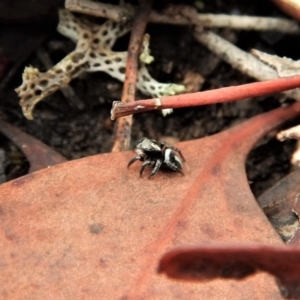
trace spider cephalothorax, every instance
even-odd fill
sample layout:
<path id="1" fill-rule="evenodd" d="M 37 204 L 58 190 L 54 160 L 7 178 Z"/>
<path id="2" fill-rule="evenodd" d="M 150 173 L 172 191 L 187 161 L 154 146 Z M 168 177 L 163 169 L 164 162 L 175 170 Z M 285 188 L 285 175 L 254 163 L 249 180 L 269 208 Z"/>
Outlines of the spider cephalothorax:
<path id="1" fill-rule="evenodd" d="M 147 138 L 142 138 L 138 143 L 135 149 L 136 156 L 131 159 L 128 164 L 128 167 L 136 161 L 139 160 L 143 162 L 140 171 L 140 177 L 144 170 L 147 165 L 152 165 L 153 168 L 149 177 L 155 175 L 160 168 L 164 166 L 171 170 L 179 172 L 183 175 L 182 169 L 183 165 L 182 161 L 186 161 L 185 160 L 180 150 L 163 142 L 158 142 L 155 140 L 151 140 Z M 178 157 L 177 152 L 179 155 Z"/>

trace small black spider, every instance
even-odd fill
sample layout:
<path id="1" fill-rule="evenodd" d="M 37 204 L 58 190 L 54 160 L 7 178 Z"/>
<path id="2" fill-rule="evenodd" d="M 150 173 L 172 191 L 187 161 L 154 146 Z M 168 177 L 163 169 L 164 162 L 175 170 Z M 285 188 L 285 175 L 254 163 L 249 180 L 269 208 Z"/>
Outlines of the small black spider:
<path id="1" fill-rule="evenodd" d="M 185 160 L 180 150 L 163 142 L 158 143 L 156 140 L 151 140 L 147 138 L 142 138 L 138 143 L 135 149 L 136 156 L 131 159 L 128 164 L 128 167 L 136 161 L 139 160 L 143 162 L 140 171 L 140 175 L 141 177 L 144 170 L 147 165 L 153 165 L 153 168 L 149 177 L 149 178 L 157 173 L 158 170 L 163 166 L 164 166 L 171 170 L 179 172 L 183 175 L 182 169 L 183 163 Z M 180 156 L 180 157 L 175 153 L 177 152 Z"/>

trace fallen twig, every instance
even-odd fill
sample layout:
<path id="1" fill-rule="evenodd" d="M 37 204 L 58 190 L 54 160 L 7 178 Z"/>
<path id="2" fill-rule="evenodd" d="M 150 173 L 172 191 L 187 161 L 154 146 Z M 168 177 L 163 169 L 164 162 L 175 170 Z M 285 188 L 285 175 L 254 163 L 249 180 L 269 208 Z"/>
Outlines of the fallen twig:
<path id="1" fill-rule="evenodd" d="M 140 52 L 144 34 L 151 9 L 152 1 L 141 0 L 139 9 L 137 10 L 136 15 L 134 19 L 129 43 L 124 85 L 123 86 L 123 90 L 121 102 L 125 104 L 134 102 L 135 100 L 136 86 L 138 69 L 139 57 Z M 132 120 L 132 116 L 128 116 L 119 120 L 118 120 L 115 126 L 114 144 L 111 152 L 117 152 L 121 151 L 128 150 L 130 146 Z"/>
<path id="2" fill-rule="evenodd" d="M 124 6 L 101 3 L 88 0 L 65 0 L 65 8 L 71 11 L 76 12 L 82 13 L 95 16 L 102 17 L 113 20 L 119 22 L 125 22 L 129 20 L 133 17 L 133 9 Z"/>
<path id="3" fill-rule="evenodd" d="M 279 77 L 277 73 L 274 68 L 264 63 L 257 59 L 252 55 L 242 50 L 212 31 L 207 30 L 203 30 L 203 26 L 196 26 L 194 31 L 194 35 L 197 41 L 198 41 L 204 45 L 212 52 L 225 61 L 233 67 L 243 73 L 260 81 L 263 81 L 277 78 Z M 198 14 L 196 10 L 190 7 L 186 6 L 179 12 L 175 11 L 173 12 L 175 15 L 180 14 L 189 19 L 192 24 L 197 24 L 198 18 Z M 289 91 L 284 94 L 296 100 L 300 101 L 300 91 Z M 285 75 L 288 76 L 293 76 L 297 74 L 295 74 Z"/>
<path id="4" fill-rule="evenodd" d="M 261 61 L 276 71 L 279 77 L 282 77 L 295 76 L 299 74 L 300 66 L 300 62 L 298 59 L 297 61 L 286 57 L 282 57 L 275 55 L 271 55 L 267 53 L 255 49 L 251 49 L 251 53 Z"/>
<path id="5" fill-rule="evenodd" d="M 91 22 L 84 18 L 75 16 L 70 12 L 66 10 L 60 10 L 59 14 L 60 20 L 58 26 L 58 31 L 75 42 L 77 42 L 76 49 L 70 53 L 53 67 L 46 72 L 42 72 L 34 67 L 26 67 L 22 76 L 23 80 L 22 85 L 15 89 L 20 98 L 20 103 L 24 116 L 31 120 L 33 119 L 33 110 L 38 103 L 61 88 L 67 86 L 73 79 L 86 72 L 95 72 L 102 71 L 121 81 L 125 81 L 125 73 L 127 56 L 127 52 L 113 51 L 112 49 L 117 39 L 131 30 L 131 22 L 125 23 L 119 23 L 109 20 L 100 25 L 95 22 Z M 144 39 L 144 48 L 140 57 L 140 66 L 138 72 L 137 88 L 143 93 L 152 97 L 157 97 L 177 94 L 183 92 L 185 88 L 181 85 L 170 83 L 161 83 L 155 80 L 148 72 L 146 64 L 150 63 L 152 58 L 147 47 L 147 39 Z"/>
<path id="6" fill-rule="evenodd" d="M 213 52 L 229 64 L 234 68 L 247 75 L 260 81 L 262 81 L 279 78 L 277 72 L 271 67 L 265 64 L 259 60 L 249 53 L 245 52 L 234 45 L 228 41 L 224 39 L 218 35 L 210 31 L 201 31 L 199 32 L 195 31 L 195 38 L 207 47 Z M 284 91 L 283 93 L 287 96 L 300 102 L 300 90 Z"/>
<path id="7" fill-rule="evenodd" d="M 300 33 L 299 25 L 296 22 L 281 18 L 258 17 L 246 16 L 237 16 L 221 14 L 220 15 L 212 14 L 197 14 L 197 19 L 194 20 L 193 25 L 200 25 L 207 28 L 228 28 L 242 30 L 276 31 L 291 34 Z M 120 6 L 101 3 L 88 0 L 66 0 L 65 5 L 66 8 L 72 11 L 83 13 L 100 17 L 108 18 L 119 22 L 128 20 L 132 17 L 134 9 L 126 6 Z M 191 24 L 189 19 L 179 15 L 174 16 L 166 14 L 162 14 L 152 11 L 149 18 L 149 22 L 170 24 L 177 25 L 187 25 Z"/>
<path id="8" fill-rule="evenodd" d="M 171 108 L 193 107 L 203 105 L 227 102 L 241 100 L 247 98 L 262 96 L 277 93 L 296 88 L 300 86 L 300 75 L 290 77 L 275 79 L 272 80 L 228 87 L 212 90 L 194 93 L 171 96 L 137 101 L 129 103 L 123 103 L 119 101 L 114 101 L 111 113 L 111 118 L 114 119 L 124 116 L 137 113 L 160 109 Z"/>

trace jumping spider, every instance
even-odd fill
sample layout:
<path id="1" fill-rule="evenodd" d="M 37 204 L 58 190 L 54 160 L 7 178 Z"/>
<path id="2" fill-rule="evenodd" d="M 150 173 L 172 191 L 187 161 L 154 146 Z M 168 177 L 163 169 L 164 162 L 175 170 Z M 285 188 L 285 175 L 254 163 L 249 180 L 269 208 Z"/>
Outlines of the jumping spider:
<path id="1" fill-rule="evenodd" d="M 135 148 L 136 156 L 131 159 L 128 164 L 128 167 L 136 161 L 139 160 L 143 162 L 140 171 L 140 176 L 142 176 L 144 170 L 147 165 L 152 165 L 153 167 L 149 178 L 156 174 L 159 169 L 164 166 L 171 170 L 179 172 L 183 175 L 182 169 L 183 165 L 182 161 L 184 162 L 185 160 L 180 150 L 179 149 L 169 145 L 164 142 L 160 142 L 160 143 L 155 140 L 151 140 L 147 138 L 142 138 L 138 143 Z M 180 156 L 180 157 L 175 153 L 177 152 Z"/>

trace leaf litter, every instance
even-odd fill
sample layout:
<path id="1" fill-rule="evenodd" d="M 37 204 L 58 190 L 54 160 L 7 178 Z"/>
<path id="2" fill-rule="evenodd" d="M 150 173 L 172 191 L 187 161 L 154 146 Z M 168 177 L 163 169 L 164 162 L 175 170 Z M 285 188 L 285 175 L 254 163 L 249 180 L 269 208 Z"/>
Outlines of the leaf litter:
<path id="1" fill-rule="evenodd" d="M 116 189 L 116 186 L 113 186 L 107 182 L 104 184 L 103 181 L 99 180 L 99 187 L 94 186 L 94 182 L 90 182 L 86 185 L 85 182 L 82 180 L 85 174 L 84 172 L 86 166 L 87 168 L 92 168 L 95 161 L 92 161 L 92 159 L 97 159 L 95 158 L 88 158 L 88 159 L 81 160 L 77 162 L 71 162 L 74 169 L 70 169 L 66 173 L 60 177 L 62 183 L 65 183 L 66 191 L 62 190 L 62 184 L 58 185 L 60 187 L 57 194 L 51 194 L 54 190 L 50 192 L 45 189 L 45 193 L 43 194 L 43 188 L 37 191 L 38 195 L 38 199 L 47 199 L 42 197 L 44 195 L 49 193 L 53 196 L 58 198 L 58 203 L 54 203 L 58 205 L 68 205 L 71 204 L 69 201 L 69 198 L 67 198 L 66 192 L 69 192 L 68 188 L 69 184 L 72 184 L 72 180 L 76 183 L 76 185 L 81 186 L 81 187 L 92 187 L 90 190 L 92 197 L 89 199 L 86 207 L 90 213 L 85 214 L 83 210 L 83 215 L 80 215 L 78 211 L 75 210 L 73 211 L 71 207 L 68 207 L 68 211 L 72 212 L 69 217 L 63 210 L 60 211 L 61 215 L 57 215 L 55 211 L 51 209 L 51 204 L 48 205 L 46 204 L 46 210 L 50 209 L 51 212 L 50 215 L 54 213 L 55 216 L 54 219 L 50 218 L 49 223 L 40 230 L 45 232 L 35 232 L 35 230 L 39 225 L 34 225 L 35 220 L 33 216 L 33 220 L 28 219 L 28 215 L 32 214 L 25 214 L 29 212 L 33 212 L 36 211 L 36 218 L 41 218 L 44 212 L 45 206 L 42 205 L 39 208 L 35 208 L 32 206 L 36 204 L 35 200 L 34 203 L 27 202 L 25 201 L 26 205 L 24 206 L 29 207 L 29 211 L 25 211 L 24 214 L 15 206 L 15 211 L 16 211 L 25 218 L 26 221 L 29 221 L 29 225 L 33 225 L 30 229 L 34 231 L 29 230 L 28 232 L 34 232 L 33 236 L 30 236 L 31 240 L 27 239 L 27 234 L 24 228 L 24 232 L 22 232 L 22 228 L 18 228 L 15 230 L 11 227 L 11 224 L 17 224 L 8 222 L 8 223 L 5 223 L 5 236 L 8 240 L 11 241 L 12 243 L 17 241 L 22 243 L 25 245 L 24 243 L 33 241 L 33 238 L 36 238 L 40 240 L 41 238 L 44 239 L 46 235 L 43 234 L 43 233 L 49 232 L 47 229 L 52 228 L 52 233 L 58 233 L 59 229 L 62 229 L 63 234 L 67 232 L 70 225 L 74 225 L 74 228 L 79 229 L 78 233 L 81 236 L 81 231 L 83 227 L 80 226 L 78 227 L 78 224 L 74 223 L 76 216 L 80 224 L 86 224 L 86 222 L 81 222 L 85 217 L 91 218 L 87 228 L 89 228 L 89 231 L 91 234 L 100 235 L 101 233 L 107 234 L 105 224 L 101 223 L 100 221 L 95 221 L 98 213 L 99 215 L 100 207 L 96 205 L 102 205 L 104 201 L 105 205 L 108 205 L 108 200 L 99 201 L 99 197 L 101 194 L 98 189 L 100 186 L 104 192 L 106 188 L 109 188 L 111 193 L 110 194 L 112 198 L 119 199 L 116 197 L 116 193 L 112 192 Z M 75 257 L 73 256 L 76 250 L 81 250 L 81 245 L 78 245 L 78 240 L 70 242 L 69 235 L 64 236 L 69 243 L 68 246 L 63 249 L 64 251 L 58 253 L 61 249 L 54 249 L 50 247 L 53 251 L 51 256 L 51 251 L 49 251 L 46 254 L 52 257 L 56 263 L 60 268 L 63 265 L 72 269 L 77 267 L 74 267 L 75 260 L 72 260 Z M 15 182 L 10 183 L 18 190 L 17 188 L 20 183 L 20 186 L 25 188 L 24 191 L 26 195 L 26 189 L 25 186 L 27 186 L 33 178 L 37 182 L 43 181 L 42 186 L 45 188 L 48 185 L 48 179 L 50 179 L 50 182 L 55 182 L 57 187 L 57 184 L 60 183 L 60 180 L 57 180 L 56 175 L 59 177 L 61 174 L 60 171 L 55 174 L 50 172 L 50 170 L 46 170 L 38 173 L 34 173 L 28 177 L 24 177 Z M 188 230 L 192 226 L 190 225 L 191 222 L 184 220 L 180 220 L 176 222 L 176 218 L 173 218 L 173 226 L 175 228 L 182 231 L 182 235 L 179 237 L 177 236 L 173 237 L 171 244 L 172 246 L 176 246 L 176 244 L 181 244 L 181 243 L 189 242 L 193 240 L 195 242 L 197 240 L 197 236 L 199 240 L 199 237 L 196 235 L 192 238 L 188 234 L 184 237 L 182 236 L 185 233 L 190 231 Z M 145 263 L 145 267 L 141 269 L 140 276 L 135 276 L 138 277 L 138 280 L 132 285 L 130 291 L 126 293 L 125 291 L 122 296 L 125 297 L 125 295 L 135 297 L 135 292 L 139 293 L 139 289 L 146 289 L 148 293 L 158 293 L 150 288 L 152 285 L 147 285 L 147 279 L 149 276 L 146 274 L 147 266 L 150 266 Z M 120 220 L 124 216 L 124 214 L 107 214 L 108 216 L 114 217 L 115 216 L 117 221 L 119 220 L 119 225 L 115 228 L 118 233 L 124 232 L 123 236 L 126 236 L 126 239 L 124 239 L 124 246 L 129 244 L 130 247 L 130 241 L 128 242 L 128 236 L 127 237 L 130 226 L 126 226 L 126 223 L 124 222 L 124 228 L 122 222 L 120 223 L 120 221 L 127 221 L 124 219 Z M 127 211 L 136 212 L 137 210 L 136 206 L 139 207 L 141 205 L 141 199 L 145 199 L 145 192 L 143 193 L 143 188 L 139 185 L 138 190 L 135 190 L 136 195 L 132 197 L 132 195 L 125 196 L 129 198 L 124 200 L 134 199 L 135 197 L 139 197 L 139 201 L 135 202 L 136 205 L 128 210 L 127 206 Z M 226 234 L 223 233 L 222 230 L 220 236 L 220 240 L 225 236 L 228 238 L 228 233 L 229 233 L 229 237 L 233 239 L 239 239 L 240 237 L 245 238 L 244 234 L 246 235 L 247 232 L 242 233 L 239 231 L 237 235 L 233 234 L 233 237 L 230 234 L 234 227 L 237 227 L 235 223 L 234 226 L 230 226 L 231 223 L 229 222 L 229 226 L 222 226 L 227 229 Z M 154 193 L 157 192 L 154 188 L 148 191 L 153 193 L 150 195 L 157 196 L 155 198 L 150 198 L 150 203 L 157 204 L 157 201 L 155 202 L 155 199 L 161 199 L 163 203 L 173 199 L 169 199 L 171 194 L 172 194 L 172 198 L 174 198 L 173 192 L 177 189 L 172 190 L 172 193 L 166 194 L 165 196 L 164 195 L 158 195 Z M 29 265 L 31 262 L 36 262 L 38 257 L 46 257 L 46 255 L 40 255 L 42 253 L 32 252 L 32 249 L 35 249 L 29 245 L 27 248 L 26 246 L 24 248 L 26 250 L 24 254 L 27 254 L 27 258 L 31 259 L 28 261 Z M 197 155 L 195 154 L 195 149 L 191 155 L 188 155 L 192 157 L 192 167 L 197 167 L 193 165 L 195 161 L 194 158 L 199 156 L 199 148 L 201 148 L 201 156 L 203 154 L 204 158 L 206 158 L 206 155 L 210 155 L 207 153 L 208 151 L 205 146 L 205 142 L 197 147 Z M 112 155 L 103 155 L 102 158 L 99 160 L 98 164 L 96 164 L 97 166 L 101 165 L 104 170 L 104 174 L 108 174 L 112 171 L 107 168 L 106 170 L 105 167 L 106 166 L 106 159 L 107 161 L 112 161 Z M 186 286 L 181 286 L 181 284 L 177 284 L 172 287 L 172 283 L 170 283 L 171 287 L 169 286 L 169 290 L 167 290 L 167 293 L 170 292 L 174 296 L 174 290 L 179 293 L 185 293 L 190 291 L 186 291 Z M 269 243 L 273 237 L 272 234 L 274 233 L 270 227 L 264 223 L 264 221 L 259 221 L 262 222 L 261 228 L 265 228 L 264 230 L 268 231 L 268 233 L 272 232 L 272 234 L 267 237 L 265 236 L 263 237 L 258 234 L 255 238 L 264 240 L 267 239 Z M 93 279 L 91 281 L 104 280 L 104 278 L 108 278 L 108 273 L 107 276 L 101 276 L 95 279 L 93 275 L 87 275 L 90 274 L 84 265 L 84 270 L 79 274 L 85 274 L 81 278 L 87 278 Z M 265 290 L 264 293 L 268 293 L 268 297 L 271 293 L 275 300 L 277 296 L 280 297 L 277 288 L 270 283 L 268 286 L 270 290 L 266 292 Z M 218 233 L 217 231 L 215 232 L 208 227 L 205 227 L 205 223 L 201 224 L 196 222 L 195 224 L 197 228 L 197 223 L 200 230 L 204 231 L 203 228 L 208 228 L 207 233 L 212 233 L 204 236 L 208 239 L 207 236 L 213 237 L 215 235 L 213 233 Z M 222 170 L 224 172 L 224 169 L 231 170 L 232 166 L 229 165 L 229 168 L 222 168 L 219 165 L 214 165 L 214 168 L 212 168 L 212 172 L 214 175 L 219 175 L 220 172 L 222 174 Z M 156 254 L 155 250 L 153 253 L 151 253 L 151 249 L 157 249 L 162 247 L 159 246 L 159 244 L 162 245 L 163 243 L 155 243 L 150 241 L 150 244 L 148 243 L 142 245 L 145 245 L 143 249 L 148 249 L 149 247 L 146 246 L 152 245 L 153 247 L 150 247 L 150 250 L 148 250 L 151 254 Z M 218 190 L 218 186 L 215 186 L 215 189 L 211 188 L 211 184 L 208 182 L 208 187 L 205 184 L 203 186 L 201 185 L 201 189 L 203 188 L 206 193 L 208 191 L 208 195 L 213 195 L 216 188 Z M 160 174 L 161 178 L 165 180 L 169 180 L 169 175 L 172 179 L 177 180 L 174 182 L 179 184 L 178 178 L 175 176 L 176 174 L 164 174 L 164 173 Z M 99 264 L 102 268 L 107 268 L 109 260 L 107 257 L 102 257 L 98 260 Z M 127 251 L 122 246 L 123 241 L 119 241 L 119 236 L 113 236 L 112 239 L 108 239 L 109 242 L 116 245 L 116 241 L 119 241 L 118 246 L 120 247 L 120 244 L 123 251 Z M 82 202 L 80 200 L 84 199 L 84 197 L 81 198 L 80 196 L 83 196 L 82 191 L 79 191 L 79 196 L 76 195 L 75 197 L 79 203 L 71 203 L 74 204 L 75 207 L 82 205 Z M 221 137 L 218 141 L 214 143 L 209 152 L 215 151 L 222 143 L 223 146 Z M 198 209 L 197 214 L 198 218 L 201 213 L 205 213 L 210 209 L 212 209 L 212 205 L 206 209 L 203 207 L 201 208 L 201 213 Z M 222 283 L 218 285 L 213 285 L 215 287 L 216 295 L 219 290 L 220 292 L 225 290 L 222 289 Z M 156 223 L 151 223 L 152 220 L 146 217 L 149 215 L 143 215 L 148 222 L 147 225 L 154 224 L 153 226 L 159 227 Z M 208 197 L 208 199 L 204 199 L 206 204 L 213 204 L 215 200 Z M 83 279 L 82 285 L 91 287 L 90 292 L 93 290 L 92 284 L 90 286 L 88 281 L 84 282 L 84 279 Z M 161 240 L 158 239 L 158 241 L 165 241 L 168 240 L 170 237 L 166 237 L 166 235 L 162 234 Z M 268 276 L 267 279 L 260 279 L 260 277 L 256 283 L 257 280 L 255 276 L 254 282 L 252 283 L 256 286 L 260 280 L 267 280 L 268 283 Z M 119 268 L 120 265 L 123 265 L 124 260 L 127 261 L 129 256 L 122 256 L 125 259 L 121 262 L 119 260 L 120 264 L 117 264 Z M 86 248 L 82 251 L 85 252 L 82 256 L 80 256 L 81 260 L 80 261 L 86 260 L 85 252 L 87 249 Z M 91 257 L 95 257 L 95 253 L 92 250 L 100 250 L 98 249 L 88 249 L 88 251 L 92 254 Z M 64 290 L 62 286 L 59 286 L 59 288 L 62 288 L 61 293 L 68 296 L 68 291 Z M 55 294 L 55 290 L 51 288 L 48 290 L 49 294 L 46 296 Z M 241 295 L 242 288 L 243 286 L 241 284 L 239 288 L 235 293 Z M 185 145 L 183 151 L 187 151 L 188 154 L 189 146 L 188 145 L 193 142 L 188 143 Z M 45 277 L 50 274 L 47 274 L 47 268 L 43 269 L 40 273 L 44 274 Z M 99 173 L 98 167 L 97 170 L 94 168 L 92 173 L 93 175 L 90 175 L 92 179 L 95 176 L 96 172 L 98 170 Z M 36 177 L 36 174 L 47 174 L 47 176 L 44 177 L 41 175 L 44 179 Z M 61 167 L 63 170 L 65 164 L 53 168 L 56 170 L 60 170 Z M 243 228 L 244 220 L 238 220 L 239 222 L 237 222 Z M 2 211 L 5 213 L 5 219 L 7 217 L 7 207 Z M 21 199 L 19 192 L 20 192 L 20 188 L 19 191 L 14 192 L 17 194 L 18 199 Z M 89 204 L 93 204 L 96 210 L 90 209 Z M 78 279 L 80 275 L 76 279 L 74 282 L 70 283 L 70 286 L 75 283 L 78 283 Z M 116 252 L 113 251 L 110 252 L 110 255 L 115 257 Z M 109 179 L 115 180 L 119 175 L 116 175 Z M 274 235 L 274 243 L 278 242 L 276 235 Z M 75 177 L 71 174 L 74 170 L 77 171 Z M 218 214 L 223 211 L 217 211 L 216 215 L 224 216 L 222 214 Z M 168 283 L 162 282 L 162 286 L 168 286 Z M 73 285 L 74 290 L 78 291 L 77 286 Z M 240 170 L 240 173 L 243 174 L 244 179 L 246 178 L 245 174 Z M 9 206 L 9 200 L 5 201 L 5 204 Z M 209 214 L 209 216 L 213 220 L 215 219 L 213 218 L 214 215 Z M 244 186 L 248 192 L 248 185 L 245 184 Z M 121 190 L 124 185 L 121 184 L 117 186 L 120 187 Z M 207 295 L 208 290 L 204 291 L 204 296 Z M 265 295 L 262 294 L 256 297 L 254 296 L 255 299 L 259 299 L 259 296 Z M 83 288 L 80 292 L 86 292 L 86 289 Z M 186 178 L 180 180 L 182 186 L 182 182 L 187 179 Z M 96 191 L 97 196 L 93 195 L 93 191 Z M 243 210 L 244 207 L 239 207 L 239 211 Z M 119 281 L 120 284 L 116 286 L 121 286 L 123 281 Z M 143 224 L 142 218 L 138 224 Z M 49 244 L 48 245 L 46 239 L 44 241 L 46 243 L 49 250 Z M 249 282 L 247 281 L 244 287 L 247 287 Z M 178 192 L 182 194 L 182 189 L 179 189 Z M 124 174 L 120 174 L 124 181 Z M 81 164 L 84 164 L 83 161 L 87 164 L 84 167 Z M 64 219 L 68 219 L 69 222 L 64 222 Z M 127 264 L 124 265 L 130 269 L 130 266 Z M 63 276 L 63 272 L 59 271 L 58 274 L 61 274 Z M 156 281 L 158 283 L 157 286 L 160 286 L 160 281 Z M 100 174 L 103 175 L 103 170 L 101 169 Z M 17 264 L 21 262 L 22 265 L 22 259 L 17 262 Z M 78 163 L 78 169 L 75 168 L 76 164 Z M 253 200 L 253 197 L 250 192 L 251 198 L 251 201 Z M 205 161 L 204 162 L 201 160 L 200 165 L 202 161 L 203 165 L 205 165 Z M 145 208 L 145 211 L 149 212 L 149 209 Z M 161 215 L 161 219 L 163 219 L 165 215 Z M 26 238 L 23 238 L 22 234 L 25 234 Z M 136 260 L 133 257 L 132 264 Z M 128 269 L 127 269 L 126 278 L 128 276 Z M 68 280 L 68 283 L 71 278 L 68 278 L 64 280 Z M 55 236 L 60 239 L 59 234 Z M 152 270 L 153 265 L 151 264 L 150 269 Z M 37 280 L 34 282 L 38 282 L 38 278 L 33 278 Z M 5 198 L 8 195 L 4 192 Z M 257 292 L 262 291 L 260 289 L 257 289 Z M 128 182 L 129 185 L 132 184 L 131 181 Z M 146 185 L 150 184 L 150 185 L 154 183 L 146 183 Z M 148 200 L 150 196 L 146 194 Z M 87 240 L 88 244 L 90 244 L 90 240 Z M 139 283 L 146 283 L 141 285 L 140 287 Z M 260 217 L 258 214 L 255 219 Z M 45 223 L 47 220 L 42 218 Z M 157 181 L 155 185 L 157 190 Z M 95 198 L 97 198 L 97 204 L 96 204 Z M 141 230 L 145 230 L 145 228 L 140 228 Z M 110 290 L 109 292 L 113 293 L 114 291 Z M 182 206 L 178 206 L 182 210 Z M 101 217 L 105 218 L 105 216 L 101 215 Z M 2 189 L 5 189 L 5 184 Z M 145 238 L 145 235 L 140 235 Z M 226 139 L 225 142 L 223 141 L 226 146 Z M 54 229 L 58 228 L 56 232 Z M 121 231 L 124 229 L 128 231 Z M 127 178 L 125 174 L 125 177 L 127 181 Z M 225 175 L 225 179 L 228 179 Z M 71 182 L 68 182 L 69 178 Z M 231 212 L 231 218 L 232 218 L 232 212 Z M 219 225 L 222 225 L 221 221 Z M 209 225 L 215 225 L 210 223 Z M 51 239 L 51 236 L 49 236 L 49 239 Z M 144 251 L 140 251 L 145 254 Z M 55 254 L 59 254 L 56 257 Z M 150 259 L 150 262 L 154 261 Z M 95 270 L 92 267 L 91 270 Z M 198 287 L 195 288 L 198 291 Z M 228 183 L 226 180 L 223 181 Z M 46 213 L 45 216 L 49 215 Z M 235 149 L 236 147 L 231 147 Z M 135 175 L 136 173 L 130 175 Z M 133 179 L 138 180 L 138 178 Z M 124 189 L 126 189 L 126 184 Z M 130 216 L 135 214 L 130 214 Z M 151 216 L 157 215 L 153 214 Z M 147 261 L 149 260 L 149 255 Z M 196 145 L 196 142 L 193 143 Z M 114 164 L 114 167 L 117 166 Z M 197 189 L 194 187 L 194 190 Z M 32 192 L 32 189 L 29 190 Z M 194 200 L 191 200 L 192 203 Z M 143 206 L 139 209 L 142 209 Z M 8 209 L 9 212 L 11 209 Z M 147 231 L 149 228 L 146 228 Z M 132 237 L 133 240 L 135 237 Z M 16 251 L 18 248 L 15 248 Z M 112 270 L 109 268 L 109 271 Z M 86 273 L 83 272 L 86 270 Z M 224 285 L 227 287 L 227 284 Z M 139 289 L 136 289 L 137 286 Z M 31 290 L 34 291 L 34 288 Z M 170 292 L 170 289 L 173 290 Z M 105 290 L 106 293 L 108 290 Z M 121 162 L 123 158 L 121 158 Z M 48 178 L 48 174 L 50 177 Z M 119 192 L 119 188 L 117 190 Z M 201 196 L 203 192 L 201 192 Z M 56 223 L 55 221 L 59 221 Z M 168 232 L 168 230 L 164 230 Z M 129 238 L 131 237 L 129 234 Z M 75 247 L 71 247 L 75 245 Z M 134 247 L 135 250 L 137 248 Z M 44 262 L 47 263 L 46 260 Z M 54 282 L 56 279 L 54 278 Z M 83 174 L 79 173 L 82 172 Z M 29 280 L 30 276 L 28 277 Z M 245 157 L 243 158 L 245 160 Z M 239 172 L 236 173 L 239 174 Z M 45 203 L 48 203 L 47 201 Z M 98 204 L 98 202 L 101 202 Z M 258 211 L 255 212 L 258 213 Z M 26 222 L 23 223 L 26 224 Z M 169 232 L 172 232 L 172 230 Z M 57 250 L 58 252 L 55 252 Z M 123 255 L 123 253 L 120 254 Z M 36 266 L 36 263 L 34 264 Z M 116 279 L 118 281 L 118 278 Z"/>

